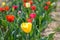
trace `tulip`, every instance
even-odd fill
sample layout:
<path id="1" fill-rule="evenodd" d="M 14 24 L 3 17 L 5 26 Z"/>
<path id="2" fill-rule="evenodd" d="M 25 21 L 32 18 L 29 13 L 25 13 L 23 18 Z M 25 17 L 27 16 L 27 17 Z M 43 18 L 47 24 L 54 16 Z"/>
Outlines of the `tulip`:
<path id="1" fill-rule="evenodd" d="M 6 6 L 4 7 L 7 12 L 9 10 L 9 6 Z"/>
<path id="2" fill-rule="evenodd" d="M 15 16 L 13 15 L 7 15 L 6 18 L 8 22 L 13 22 L 15 18 Z"/>
<path id="3" fill-rule="evenodd" d="M 19 7 L 15 5 L 13 7 L 14 11 L 15 10 Z"/>
<path id="4" fill-rule="evenodd" d="M 28 17 L 27 22 L 32 22 L 32 20 L 33 19 L 29 18 Z"/>
<path id="5" fill-rule="evenodd" d="M 2 2 L 2 6 L 5 6 L 6 4 L 6 2 Z"/>
<path id="6" fill-rule="evenodd" d="M 5 10 L 5 8 L 0 7 L 0 12 L 6 11 Z"/>
<path id="7" fill-rule="evenodd" d="M 20 12 L 22 11 L 18 11 L 18 14 L 22 13 Z"/>
<path id="8" fill-rule="evenodd" d="M 25 3 L 24 2 L 24 6 L 27 8 L 29 8 L 31 6 L 29 2 Z"/>
<path id="9" fill-rule="evenodd" d="M 33 2 L 33 1 L 29 1 L 29 2 L 32 6 Z"/>
<path id="10" fill-rule="evenodd" d="M 22 23 L 21 26 L 22 31 L 24 31 L 26 33 L 30 33 L 32 28 L 32 23 L 28 22 L 29 23 Z"/>
<path id="11" fill-rule="evenodd" d="M 49 1 L 45 3 L 48 5 L 50 5 L 52 3 Z"/>
<path id="12" fill-rule="evenodd" d="M 46 6 L 44 8 L 45 10 L 49 10 L 47 9 L 50 7 Z"/>
<path id="13" fill-rule="evenodd" d="M 30 18 L 34 19 L 36 17 L 36 13 L 31 13 L 30 16 Z"/>
<path id="14" fill-rule="evenodd" d="M 31 6 L 32 11 L 33 10 L 36 10 L 36 6 Z"/>

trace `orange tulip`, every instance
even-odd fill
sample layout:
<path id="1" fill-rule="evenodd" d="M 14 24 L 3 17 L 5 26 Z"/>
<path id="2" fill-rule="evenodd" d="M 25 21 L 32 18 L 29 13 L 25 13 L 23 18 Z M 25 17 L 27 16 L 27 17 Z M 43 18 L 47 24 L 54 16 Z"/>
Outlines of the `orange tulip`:
<path id="1" fill-rule="evenodd" d="M 49 1 L 45 3 L 48 5 L 50 5 L 52 3 Z"/>
<path id="2" fill-rule="evenodd" d="M 9 6 L 6 6 L 4 7 L 6 12 L 7 11 L 9 10 Z"/>

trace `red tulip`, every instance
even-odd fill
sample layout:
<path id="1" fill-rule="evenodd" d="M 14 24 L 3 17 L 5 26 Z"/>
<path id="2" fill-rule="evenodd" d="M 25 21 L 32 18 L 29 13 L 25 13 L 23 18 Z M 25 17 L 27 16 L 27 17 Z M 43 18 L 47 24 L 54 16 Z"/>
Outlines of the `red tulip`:
<path id="1" fill-rule="evenodd" d="M 14 5 L 13 8 L 14 9 L 16 10 L 18 7 L 19 6 Z"/>
<path id="2" fill-rule="evenodd" d="M 5 8 L 0 7 L 0 12 L 6 11 L 5 10 Z"/>
<path id="3" fill-rule="evenodd" d="M 7 15 L 6 18 L 8 22 L 13 22 L 15 18 L 15 16 L 13 15 Z"/>
<path id="4" fill-rule="evenodd" d="M 31 13 L 30 16 L 30 18 L 34 19 L 36 17 L 36 13 Z"/>
<path id="5" fill-rule="evenodd" d="M 33 2 L 33 1 L 29 1 L 29 2 L 32 6 Z"/>
<path id="6" fill-rule="evenodd" d="M 47 10 L 48 10 L 48 6 L 45 6 L 44 9 Z"/>
<path id="7" fill-rule="evenodd" d="M 28 18 L 27 21 L 28 22 L 32 22 L 32 19 Z"/>
<path id="8" fill-rule="evenodd" d="M 36 10 L 36 6 L 31 6 L 32 11 L 33 10 Z"/>

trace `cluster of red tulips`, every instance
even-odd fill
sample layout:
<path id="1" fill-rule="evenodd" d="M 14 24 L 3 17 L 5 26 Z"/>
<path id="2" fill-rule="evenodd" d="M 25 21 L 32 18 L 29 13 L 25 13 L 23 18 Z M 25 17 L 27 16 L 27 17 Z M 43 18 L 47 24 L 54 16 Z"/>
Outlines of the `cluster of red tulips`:
<path id="1" fill-rule="evenodd" d="M 0 12 L 7 11 L 9 11 L 9 6 L 4 6 L 6 7 L 0 7 Z"/>
<path id="2" fill-rule="evenodd" d="M 35 3 L 31 0 L 23 0 L 23 6 L 27 8 L 31 8 L 31 9 L 33 13 L 30 14 L 30 18 L 27 18 L 28 23 L 29 22 L 32 22 L 32 18 L 33 19 L 36 17 L 36 13 L 33 12 L 36 10 L 36 6 L 32 4 L 34 4 Z M 7 15 L 6 18 L 9 22 L 13 22 L 15 18 L 15 16 L 13 15 Z M 9 11 L 10 7 L 8 6 L 3 6 L 5 7 L 0 7 L 0 12 L 7 11 Z M 51 3 L 50 1 L 49 1 L 45 3 L 46 5 L 44 7 L 45 10 L 48 10 Z M 15 5 L 11 7 L 14 9 L 15 10 L 19 7 Z"/>

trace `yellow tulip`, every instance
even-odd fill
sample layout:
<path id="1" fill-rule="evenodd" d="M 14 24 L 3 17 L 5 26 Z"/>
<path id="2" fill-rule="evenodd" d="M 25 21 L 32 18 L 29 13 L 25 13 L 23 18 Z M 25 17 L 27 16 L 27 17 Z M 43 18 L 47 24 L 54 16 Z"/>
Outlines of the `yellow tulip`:
<path id="1" fill-rule="evenodd" d="M 22 23 L 21 26 L 22 31 L 24 31 L 26 33 L 30 33 L 32 28 L 32 23 Z"/>
<path id="2" fill-rule="evenodd" d="M 2 2 L 2 6 L 5 6 L 6 4 L 6 2 Z"/>

